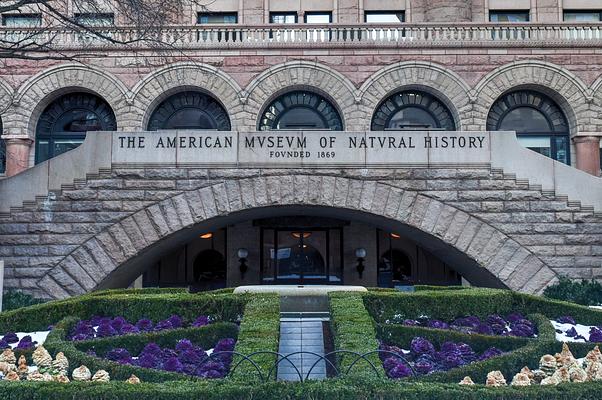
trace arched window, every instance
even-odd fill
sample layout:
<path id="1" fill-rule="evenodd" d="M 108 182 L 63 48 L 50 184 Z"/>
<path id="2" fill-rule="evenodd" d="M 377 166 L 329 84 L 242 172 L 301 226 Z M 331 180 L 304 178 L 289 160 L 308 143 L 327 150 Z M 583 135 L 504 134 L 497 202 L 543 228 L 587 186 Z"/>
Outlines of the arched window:
<path id="1" fill-rule="evenodd" d="M 148 130 L 153 131 L 157 130 L 188 129 L 216 130 L 225 131 L 231 130 L 231 126 L 229 117 L 225 109 L 215 99 L 208 95 L 201 92 L 193 91 L 186 91 L 175 94 L 169 97 L 165 100 L 153 111 L 148 124 Z"/>
<path id="2" fill-rule="evenodd" d="M 267 107 L 260 118 L 258 130 L 310 130 L 314 129 L 319 130 L 331 130 L 338 131 L 343 130 L 342 120 L 338 112 L 332 104 L 322 96 L 312 92 L 306 91 L 293 91 L 280 96 Z"/>
<path id="3" fill-rule="evenodd" d="M 380 104 L 375 113 L 372 120 L 371 127 L 373 131 L 391 130 L 430 129 L 437 129 L 449 131 L 455 131 L 456 127 L 451 113 L 447 107 L 435 97 L 425 92 L 414 90 L 410 90 L 397 93 L 389 97 Z"/>
<path id="4" fill-rule="evenodd" d="M 548 96 L 534 91 L 521 90 L 506 94 L 496 101 L 489 113 L 487 120 L 487 130 L 493 131 L 500 130 L 515 131 L 519 140 L 525 147 L 564 163 L 570 164 L 569 130 L 566 118 L 559 106 Z"/>
<path id="5" fill-rule="evenodd" d="M 88 131 L 111 131 L 116 130 L 116 120 L 113 111 L 106 101 L 95 95 L 87 93 L 70 93 L 59 98 L 51 103 L 43 112 L 38 121 L 36 132 L 36 164 L 44 161 L 77 147 L 83 142 Z"/>

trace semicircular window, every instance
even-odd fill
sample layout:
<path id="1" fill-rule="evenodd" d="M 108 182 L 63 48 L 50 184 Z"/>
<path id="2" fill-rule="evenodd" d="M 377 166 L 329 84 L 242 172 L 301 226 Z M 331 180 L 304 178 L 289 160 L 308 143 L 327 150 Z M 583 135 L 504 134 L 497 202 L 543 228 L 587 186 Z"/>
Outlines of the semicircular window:
<path id="1" fill-rule="evenodd" d="M 336 108 L 326 99 L 322 96 L 312 92 L 306 91 L 294 91 L 285 94 L 279 97 L 268 106 L 263 113 L 259 122 L 258 130 L 330 130 L 339 131 L 343 130 L 342 120 Z"/>
<path id="2" fill-rule="evenodd" d="M 433 129 L 451 131 L 455 131 L 456 127 L 450 110 L 440 101 L 435 97 L 425 92 L 413 90 L 396 93 L 389 97 L 380 104 L 372 119 L 371 128 L 374 131 L 393 130 L 404 130 Z"/>
<path id="3" fill-rule="evenodd" d="M 116 119 L 113 111 L 107 102 L 98 96 L 88 93 L 71 93 L 62 96 L 48 105 L 39 118 L 36 130 L 36 152 L 35 163 L 40 163 L 79 146 L 83 142 L 88 131 L 116 131 Z"/>
<path id="4" fill-rule="evenodd" d="M 488 115 L 487 122 L 487 130 L 492 131 L 502 130 L 507 131 L 515 131 L 519 142 L 524 146 L 539 153 L 566 164 L 570 164 L 570 140 L 569 129 L 566 117 L 556 102 L 547 96 L 535 91 L 522 90 L 509 93 L 496 100 Z"/>
<path id="5" fill-rule="evenodd" d="M 225 109 L 215 99 L 208 95 L 201 92 L 193 91 L 186 91 L 175 94 L 169 97 L 165 100 L 153 111 L 148 124 L 148 130 L 152 131 L 159 130 L 169 130 L 178 129 L 183 130 L 190 129 L 231 131 L 231 126 L 229 117 Z"/>

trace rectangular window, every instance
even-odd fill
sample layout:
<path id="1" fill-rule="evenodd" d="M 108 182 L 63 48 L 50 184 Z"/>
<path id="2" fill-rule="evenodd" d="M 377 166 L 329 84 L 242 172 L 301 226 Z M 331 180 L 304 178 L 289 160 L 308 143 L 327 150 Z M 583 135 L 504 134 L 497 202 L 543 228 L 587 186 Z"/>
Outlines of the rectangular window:
<path id="1" fill-rule="evenodd" d="M 566 22 L 578 22 L 576 23 L 585 22 L 602 22 L 602 10 L 586 10 L 568 11 L 564 10 L 563 19 Z"/>
<path id="2" fill-rule="evenodd" d="M 238 17 L 237 13 L 233 12 L 216 12 L 214 13 L 198 13 L 198 18 L 197 20 L 198 24 L 238 24 Z"/>
<path id="3" fill-rule="evenodd" d="M 327 24 L 332 23 L 332 13 L 330 12 L 306 12 L 305 15 L 305 23 L 310 24 Z"/>
<path id="4" fill-rule="evenodd" d="M 86 26 L 97 27 L 110 26 L 114 25 L 114 13 L 81 13 L 79 14 L 75 14 L 74 18 L 76 22 L 82 25 Z"/>
<path id="5" fill-rule="evenodd" d="M 298 16 L 296 12 L 273 12 L 275 13 L 270 13 L 270 23 L 275 24 L 293 24 L 298 22 Z"/>
<path id="6" fill-rule="evenodd" d="M 42 18 L 41 14 L 2 14 L 2 25 L 6 27 L 15 28 L 19 28 L 40 27 L 42 24 Z"/>
<path id="7" fill-rule="evenodd" d="M 489 18 L 490 22 L 498 22 L 502 23 L 509 22 L 529 22 L 529 10 L 516 11 L 512 10 L 498 10 L 496 11 L 489 11 Z"/>
<path id="8" fill-rule="evenodd" d="M 402 11 L 366 11 L 364 17 L 366 23 L 375 23 L 390 24 L 401 23 L 405 22 L 405 13 Z"/>
<path id="9" fill-rule="evenodd" d="M 4 139 L 0 139 L 0 174 L 4 174 L 5 173 L 6 163 L 6 147 Z"/>

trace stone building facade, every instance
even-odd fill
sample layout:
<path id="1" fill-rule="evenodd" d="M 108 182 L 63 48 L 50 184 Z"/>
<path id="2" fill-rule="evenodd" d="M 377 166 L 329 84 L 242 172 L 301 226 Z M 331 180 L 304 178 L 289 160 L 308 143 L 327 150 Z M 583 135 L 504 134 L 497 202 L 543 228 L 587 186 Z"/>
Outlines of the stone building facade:
<path id="1" fill-rule="evenodd" d="M 5 172 L 0 184 L 0 256 L 6 263 L 5 284 L 45 297 L 63 298 L 101 287 L 118 287 L 136 284 L 197 286 L 279 283 L 331 283 L 391 286 L 410 283 L 469 284 L 505 287 L 535 293 L 562 277 L 602 278 L 602 238 L 600 162 L 602 127 L 602 32 L 601 7 L 596 0 L 424 0 L 240 1 L 218 0 L 202 10 L 190 7 L 174 20 L 172 50 L 129 48 L 75 35 L 58 36 L 62 51 L 78 61 L 6 59 L 0 69 L 2 139 L 5 150 Z M 262 159 L 248 164 L 164 161 L 158 151 L 156 161 L 116 160 L 114 146 L 87 136 L 86 144 L 72 151 L 86 136 L 76 126 L 90 122 L 68 116 L 81 110 L 92 116 L 94 131 L 116 131 L 112 140 L 149 131 L 200 129 L 241 133 L 309 130 L 352 132 L 427 131 L 432 138 L 456 131 L 473 138 L 481 132 L 515 130 L 526 154 L 516 147 L 491 147 L 484 163 L 467 162 L 460 152 L 438 164 L 428 157 L 392 162 L 281 164 Z M 115 26 L 106 28 L 113 35 L 128 35 L 114 14 Z M 199 126 L 190 123 L 187 109 L 198 110 Z M 2 28 L 0 34 L 18 34 L 18 28 Z"/>

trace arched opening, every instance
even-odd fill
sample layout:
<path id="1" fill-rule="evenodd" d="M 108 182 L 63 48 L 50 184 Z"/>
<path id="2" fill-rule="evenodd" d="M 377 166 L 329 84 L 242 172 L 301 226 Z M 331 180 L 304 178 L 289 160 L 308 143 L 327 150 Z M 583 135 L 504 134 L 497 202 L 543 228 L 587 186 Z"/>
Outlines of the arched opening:
<path id="1" fill-rule="evenodd" d="M 417 90 L 407 90 L 396 93 L 384 100 L 378 107 L 372 118 L 371 130 L 375 131 L 392 130 L 438 130 L 455 131 L 456 128 L 453 117 L 449 109 L 438 99 L 434 96 L 426 92 Z"/>
<path id="2" fill-rule="evenodd" d="M 194 286 L 200 290 L 212 290 L 226 287 L 227 283 L 227 276 L 226 261 L 224 255 L 218 251 L 213 249 L 207 249 L 198 254 L 194 260 L 193 267 L 193 271 L 195 284 Z"/>
<path id="3" fill-rule="evenodd" d="M 152 113 L 148 123 L 147 129 L 150 131 L 163 130 L 188 129 L 229 131 L 231 128 L 230 120 L 226 111 L 218 101 L 212 97 L 204 93 L 197 91 L 183 91 L 170 96 L 159 104 Z"/>
<path id="4" fill-rule="evenodd" d="M 98 288 L 124 287 L 132 283 L 140 274 L 144 274 L 145 286 L 157 286 L 149 277 L 158 270 L 164 286 L 195 286 L 196 282 L 190 267 L 187 271 L 184 266 L 193 264 L 197 253 L 191 251 L 203 232 L 223 232 L 214 248 L 225 257 L 228 286 L 271 284 L 319 284 L 379 286 L 379 267 L 388 255 L 392 264 L 391 281 L 394 270 L 401 283 L 410 263 L 412 270 L 412 284 L 454 285 L 461 284 L 490 287 L 505 287 L 504 283 L 468 255 L 434 235 L 398 221 L 373 214 L 355 210 L 316 206 L 312 207 L 280 205 L 272 207 L 253 208 L 210 219 L 172 234 L 136 255 L 114 271 L 100 284 Z M 392 232 L 399 236 L 398 243 L 392 249 L 401 251 L 411 259 L 409 263 L 393 251 L 389 256 L 383 241 L 378 245 L 378 234 L 387 235 Z M 239 249 L 245 249 L 249 252 L 244 261 L 248 268 L 243 277 L 240 269 Z M 366 255 L 362 261 L 365 268 L 362 274 L 359 273 L 357 251 L 364 248 Z M 148 267 L 154 264 L 161 264 L 160 270 Z M 168 281 L 167 275 L 175 279 Z"/>
<path id="5" fill-rule="evenodd" d="M 343 124 L 339 113 L 330 101 L 318 94 L 308 91 L 297 90 L 286 93 L 280 96 L 270 103 L 265 109 L 260 118 L 258 126 L 258 130 L 330 130 L 339 131 L 343 130 Z"/>
<path id="6" fill-rule="evenodd" d="M 42 113 L 38 121 L 36 131 L 36 153 L 35 160 L 36 164 L 57 156 L 82 144 L 88 131 L 114 131 L 117 127 L 115 115 L 108 103 L 100 97 L 90 93 L 76 92 L 61 96 L 48 105 Z"/>
<path id="7" fill-rule="evenodd" d="M 494 131 L 500 130 L 507 131 L 515 131 L 519 142 L 524 146 L 543 155 L 566 164 L 570 164 L 570 134 L 566 116 L 556 102 L 544 94 L 530 90 L 519 90 L 505 94 L 494 103 L 488 115 L 487 122 L 487 130 Z"/>

